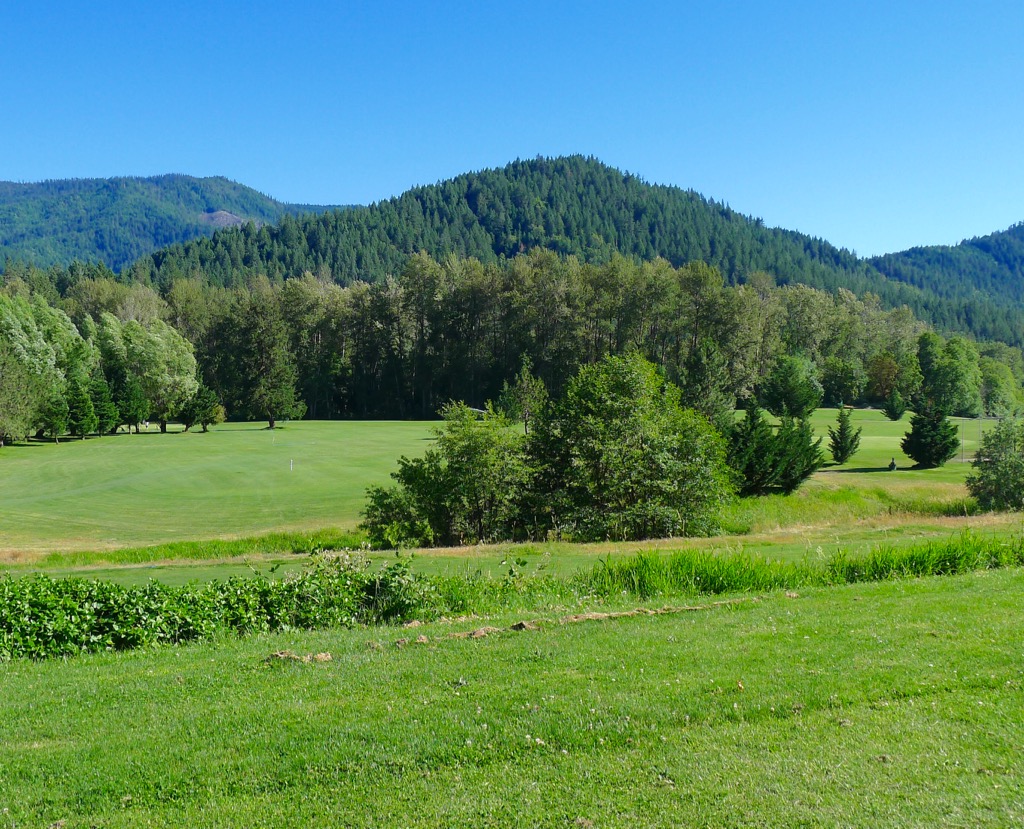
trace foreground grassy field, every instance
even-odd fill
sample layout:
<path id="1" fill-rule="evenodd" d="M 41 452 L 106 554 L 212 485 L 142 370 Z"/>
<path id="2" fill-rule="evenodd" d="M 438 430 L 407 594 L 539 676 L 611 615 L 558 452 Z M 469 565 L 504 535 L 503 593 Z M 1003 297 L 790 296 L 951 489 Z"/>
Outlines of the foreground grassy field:
<path id="1" fill-rule="evenodd" d="M 1020 649 L 1024 627 L 1019 605 L 1024 573 L 1011 570 L 768 595 L 681 612 L 572 621 L 565 617 L 586 607 L 545 607 L 528 616 L 535 629 L 507 630 L 521 615 L 428 624 L 412 630 L 385 628 L 233 639 L 183 648 L 2 666 L 4 694 L 0 698 L 0 813 L 5 826 L 193 826 L 769 826 L 1015 826 L 1024 821 L 1024 680 Z M 487 626 L 502 629 L 480 638 L 453 638 L 453 634 Z M 301 655 L 331 654 L 309 662 L 272 656 L 286 650 Z"/>
<path id="2" fill-rule="evenodd" d="M 607 617 L 639 603 L 624 593 L 608 598 L 528 587 L 486 616 L 430 622 L 409 630 L 393 627 L 220 638 L 203 644 L 0 666 L 0 826 L 590 826 L 1013 826 L 1024 822 L 1024 677 L 1020 601 L 1024 572 L 1014 568 L 967 575 L 709 598 L 666 596 L 673 612 Z M 0 514 L 0 571 L 81 574 L 128 583 L 201 581 L 262 572 L 276 577 L 304 566 L 306 557 L 280 552 L 344 537 L 316 530 L 354 527 L 367 485 L 386 481 L 398 455 L 424 451 L 429 423 L 296 423 L 272 434 L 256 426 L 222 427 L 213 433 L 127 436 L 58 446 L 18 446 L 0 452 L 5 508 Z M 891 424 L 875 412 L 856 412 L 863 448 L 847 466 L 825 468 L 794 495 L 737 501 L 725 517 L 727 536 L 626 545 L 547 543 L 414 552 L 414 571 L 529 582 L 531 573 L 567 577 L 613 554 L 695 547 L 765 559 L 823 562 L 838 549 L 855 555 L 881 545 L 902 547 L 971 530 L 983 545 L 1021 532 L 1017 515 L 974 515 L 963 484 L 980 427 L 969 423 L 960 457 L 940 470 L 912 470 L 897 448 L 908 423 Z M 824 436 L 836 413 L 815 414 L 815 429 Z M 374 566 L 394 559 L 395 552 L 371 553 Z"/>

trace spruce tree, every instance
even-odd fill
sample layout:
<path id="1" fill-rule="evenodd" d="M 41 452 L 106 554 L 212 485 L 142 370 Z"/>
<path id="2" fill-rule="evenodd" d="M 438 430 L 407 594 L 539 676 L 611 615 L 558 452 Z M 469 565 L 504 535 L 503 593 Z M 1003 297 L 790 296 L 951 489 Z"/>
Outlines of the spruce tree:
<path id="1" fill-rule="evenodd" d="M 837 429 L 829 427 L 830 443 L 830 450 L 835 464 L 843 464 L 855 454 L 859 447 L 859 442 L 862 429 L 858 427 L 855 431 L 852 426 L 850 409 L 840 408 L 837 417 Z"/>
<path id="2" fill-rule="evenodd" d="M 119 420 L 129 427 L 129 433 L 133 424 L 137 434 L 139 430 L 139 424 L 149 417 L 149 407 L 141 383 L 134 375 L 127 375 L 116 390 L 115 403 L 119 413 Z"/>
<path id="3" fill-rule="evenodd" d="M 943 410 L 929 406 L 911 418 L 911 429 L 904 437 L 901 443 L 901 447 L 904 453 L 916 462 L 919 467 L 927 468 L 940 466 L 955 456 L 959 447 L 958 427 L 949 420 Z"/>
<path id="4" fill-rule="evenodd" d="M 83 439 L 86 435 L 95 432 L 99 423 L 99 419 L 96 414 L 85 383 L 77 377 L 70 380 L 68 384 L 67 400 L 69 432 L 73 435 Z"/>
<path id="5" fill-rule="evenodd" d="M 808 421 L 783 418 L 775 436 L 779 447 L 777 454 L 777 460 L 780 470 L 778 481 L 779 489 L 785 494 L 792 493 L 811 475 L 823 465 L 824 457 L 821 451 L 821 438 L 815 440 L 813 430 Z"/>
<path id="6" fill-rule="evenodd" d="M 109 386 L 101 373 L 96 371 L 91 378 L 88 391 L 98 421 L 97 426 L 97 432 L 101 435 L 114 432 L 120 421 L 120 414 L 113 400 Z"/>
<path id="7" fill-rule="evenodd" d="M 790 493 L 796 490 L 803 481 L 821 467 L 824 461 L 820 448 L 821 438 L 815 440 L 810 423 L 784 417 L 776 430 L 765 421 L 763 413 L 755 404 L 747 410 L 744 420 L 736 424 L 731 434 L 729 462 L 739 476 L 739 491 L 741 495 L 763 495 L 775 492 Z"/>
<path id="8" fill-rule="evenodd" d="M 902 396 L 897 389 L 894 388 L 882 405 L 882 411 L 888 419 L 899 422 L 906 410 L 906 404 Z"/>
<path id="9" fill-rule="evenodd" d="M 69 410 L 68 403 L 63 392 L 55 388 L 50 391 L 41 408 L 40 417 L 40 426 L 43 433 L 51 436 L 55 443 L 59 443 L 59 437 L 67 432 L 69 420 Z"/>

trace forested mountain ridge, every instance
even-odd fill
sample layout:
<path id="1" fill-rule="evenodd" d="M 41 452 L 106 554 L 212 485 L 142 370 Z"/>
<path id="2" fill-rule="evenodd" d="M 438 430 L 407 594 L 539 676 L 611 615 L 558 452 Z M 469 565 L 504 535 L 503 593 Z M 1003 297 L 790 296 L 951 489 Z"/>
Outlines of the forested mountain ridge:
<path id="1" fill-rule="evenodd" d="M 1017 303 L 1024 303 L 1024 223 L 1018 223 L 1007 230 L 966 240 L 955 246 L 935 246 L 915 247 L 903 252 L 874 257 L 868 261 L 882 273 L 890 278 L 914 285 L 943 297 L 968 295 L 977 291 L 995 297 L 1005 298 Z"/>
<path id="2" fill-rule="evenodd" d="M 173 174 L 144 178 L 132 177 L 55 180 L 38 183 L 0 182 L 0 259 L 9 257 L 39 266 L 68 265 L 73 261 L 102 262 L 117 272 L 161 247 L 212 234 L 214 230 L 251 221 L 257 224 L 276 223 L 283 215 L 321 211 L 329 208 L 281 203 L 250 188 L 221 177 L 202 178 Z"/>
<path id="3" fill-rule="evenodd" d="M 491 263 L 539 247 L 594 263 L 608 262 L 614 252 L 648 261 L 662 256 L 675 266 L 699 260 L 718 268 L 731 285 L 760 270 L 771 274 L 780 284 L 799 283 L 832 291 L 845 287 L 859 295 L 872 291 L 890 308 L 905 305 L 940 329 L 966 331 L 977 337 L 1021 344 L 1024 330 L 1024 308 L 1008 306 L 1001 295 L 982 295 L 967 286 L 938 290 L 908 279 L 890 278 L 854 253 L 798 232 L 766 227 L 760 219 L 740 214 L 727 205 L 674 186 L 654 185 L 585 156 L 518 160 L 502 168 L 469 173 L 436 184 L 414 188 L 399 196 L 350 211 L 283 217 L 277 226 L 243 226 L 162 250 L 136 264 L 136 278 L 166 287 L 182 276 L 199 272 L 213 284 L 231 288 L 262 274 L 276 281 L 309 272 L 344 285 L 357 281 L 373 282 L 401 272 L 411 253 L 423 251 L 438 259 L 453 254 Z"/>
<path id="4" fill-rule="evenodd" d="M 890 308 L 905 306 L 940 330 L 968 332 L 976 338 L 1024 345 L 1024 229 L 1020 226 L 952 248 L 921 248 L 868 260 L 805 234 L 765 226 L 763 222 L 690 190 L 654 184 L 585 156 L 519 160 L 500 168 L 471 172 L 364 207 L 336 211 L 281 203 L 222 178 L 196 179 L 185 176 L 52 182 L 41 185 L 0 184 L 0 256 L 42 267 L 76 258 L 86 262 L 102 261 L 121 272 L 120 280 L 155 285 L 164 294 L 181 278 L 195 276 L 213 286 L 236 287 L 263 275 L 276 282 L 310 273 L 341 285 L 378 281 L 402 272 L 411 254 L 423 251 L 439 260 L 450 255 L 475 258 L 488 265 L 508 260 L 524 251 L 543 248 L 593 264 L 607 263 L 615 253 L 647 262 L 662 257 L 676 267 L 699 260 L 718 268 L 728 284 L 739 284 L 758 271 L 768 272 L 779 284 L 803 284 L 834 292 L 843 287 L 861 296 L 873 292 Z M 78 276 L 51 274 L 50 280 L 61 295 Z"/>

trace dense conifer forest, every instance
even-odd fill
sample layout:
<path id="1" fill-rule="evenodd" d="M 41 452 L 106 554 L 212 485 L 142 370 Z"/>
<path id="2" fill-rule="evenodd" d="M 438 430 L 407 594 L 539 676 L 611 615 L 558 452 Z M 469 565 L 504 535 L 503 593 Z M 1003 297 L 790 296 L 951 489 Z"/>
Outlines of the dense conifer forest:
<path id="1" fill-rule="evenodd" d="M 101 262 L 117 272 L 159 248 L 214 233 L 215 229 L 251 221 L 259 225 L 276 222 L 284 215 L 322 211 L 323 207 L 283 204 L 252 189 L 220 177 L 198 178 L 182 175 L 165 175 L 147 178 L 129 178 L 56 180 L 29 184 L 0 181 L 0 258 L 12 258 L 42 267 L 71 264 L 75 260 L 92 263 Z"/>
<path id="2" fill-rule="evenodd" d="M 1019 228 L 949 249 L 919 249 L 868 261 L 817 238 L 764 225 L 761 220 L 735 212 L 728 205 L 676 187 L 652 185 L 591 158 L 574 156 L 513 162 L 503 168 L 470 173 L 362 208 L 316 213 L 277 203 L 221 179 L 196 180 L 175 175 L 158 179 L 50 183 L 45 222 L 37 225 L 35 242 L 5 243 L 6 251 L 22 261 L 45 267 L 86 244 L 95 245 L 83 261 L 102 261 L 125 280 L 153 284 L 166 292 L 180 277 L 193 276 L 220 287 L 237 287 L 263 275 L 275 283 L 307 272 L 344 286 L 357 281 L 372 283 L 401 272 L 411 254 L 424 251 L 439 260 L 450 254 L 495 263 L 539 247 L 595 264 L 607 263 L 615 253 L 645 261 L 663 258 L 676 267 L 699 260 L 718 268 L 729 285 L 739 284 L 751 273 L 764 270 L 780 284 L 798 283 L 834 292 L 842 287 L 860 295 L 875 293 L 887 308 L 906 307 L 941 330 L 966 332 L 977 338 L 1024 345 L 1024 313 L 1017 279 L 1022 261 Z M 134 195 L 111 196 L 127 188 L 131 193 L 158 186 L 167 188 L 165 199 L 155 206 Z M 228 226 L 217 230 L 213 215 L 227 220 Z M 37 220 L 45 202 L 33 202 Z M 32 212 L 24 202 L 18 215 Z M 154 243 L 140 241 L 148 232 Z M 254 220 L 240 224 L 233 216 Z"/>
<path id="3" fill-rule="evenodd" d="M 1004 231 L 965 241 L 956 246 L 940 246 L 916 247 L 903 252 L 872 258 L 869 262 L 888 277 L 917 286 L 940 297 L 966 297 L 978 292 L 1019 304 L 1024 302 L 1024 223 L 1019 223 Z"/>

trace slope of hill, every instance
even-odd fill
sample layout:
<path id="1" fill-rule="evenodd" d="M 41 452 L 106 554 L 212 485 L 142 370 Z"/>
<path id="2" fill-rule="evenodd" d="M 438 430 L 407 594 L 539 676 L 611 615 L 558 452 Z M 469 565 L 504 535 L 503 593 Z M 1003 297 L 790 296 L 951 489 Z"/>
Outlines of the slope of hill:
<path id="1" fill-rule="evenodd" d="M 1024 302 L 1024 223 L 1019 223 L 1004 231 L 965 241 L 956 246 L 940 246 L 916 247 L 906 251 L 873 258 L 869 262 L 886 276 L 917 286 L 941 296 L 965 296 L 977 292 L 1019 303 Z"/>
<path id="2" fill-rule="evenodd" d="M 222 178 L 199 179 L 175 175 L 147 179 L 71 180 L 32 185 L 0 183 L 0 266 L 5 255 L 40 266 L 100 260 L 119 272 L 134 264 L 132 277 L 167 286 L 181 275 L 199 272 L 212 284 L 231 286 L 263 273 L 275 281 L 311 272 L 341 283 L 378 280 L 401 271 L 411 253 L 423 250 L 440 259 L 452 253 L 491 262 L 540 246 L 592 262 L 605 262 L 615 251 L 641 259 L 666 258 L 676 266 L 699 259 L 718 267 L 732 284 L 757 271 L 768 271 L 779 283 L 797 282 L 833 291 L 845 287 L 860 295 L 872 291 L 887 307 L 909 306 L 916 315 L 943 330 L 968 332 L 977 337 L 1024 346 L 1024 225 L 952 248 L 918 248 L 865 261 L 818 238 L 773 227 L 688 189 L 650 184 L 590 158 L 575 156 L 517 161 L 502 168 L 469 173 L 365 207 L 339 210 L 281 203 Z"/>
<path id="3" fill-rule="evenodd" d="M 0 260 L 9 257 L 44 267 L 55 264 L 68 265 L 71 261 L 102 262 L 117 271 L 156 249 L 212 233 L 217 229 L 253 221 L 260 224 L 277 222 L 283 215 L 325 210 L 317 206 L 284 204 L 222 177 L 198 178 L 181 175 L 166 175 L 148 178 L 78 179 L 25 184 L 0 181 Z"/>
<path id="4" fill-rule="evenodd" d="M 307 270 L 344 284 L 357 279 L 374 281 L 402 270 L 410 253 L 423 250 L 440 259 L 451 253 L 492 261 L 540 246 L 595 262 L 607 261 L 614 251 L 644 259 L 664 257 L 677 266 L 696 259 L 717 266 L 732 284 L 755 271 L 767 271 L 781 283 L 797 282 L 829 290 L 845 287 L 859 294 L 874 292 L 889 307 L 908 305 L 917 315 L 942 329 L 968 331 L 981 338 L 1022 343 L 1024 309 L 973 291 L 939 289 L 911 279 L 888 278 L 871 263 L 825 241 L 794 232 L 765 226 L 761 220 L 738 213 L 726 205 L 677 187 L 654 185 L 589 158 L 576 156 L 513 162 L 506 167 L 465 174 L 437 184 L 415 188 L 395 198 L 347 211 L 283 218 L 277 226 L 235 228 L 157 252 L 147 264 L 150 276 L 165 286 L 180 275 L 200 270 L 216 285 L 234 285 L 257 273 L 277 279 L 299 276 Z"/>

